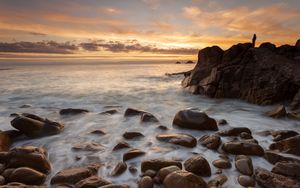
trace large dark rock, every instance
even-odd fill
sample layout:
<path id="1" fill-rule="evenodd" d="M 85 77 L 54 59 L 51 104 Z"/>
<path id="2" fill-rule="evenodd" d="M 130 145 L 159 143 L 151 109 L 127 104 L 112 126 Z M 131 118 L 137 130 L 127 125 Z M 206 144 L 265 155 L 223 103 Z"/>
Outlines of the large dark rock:
<path id="1" fill-rule="evenodd" d="M 264 154 L 264 149 L 259 145 L 258 144 L 244 141 L 232 141 L 230 142 L 226 142 L 222 147 L 222 149 L 226 152 L 237 155 L 252 155 L 263 156 Z"/>
<path id="2" fill-rule="evenodd" d="M 206 182 L 200 177 L 192 173 L 183 170 L 179 170 L 170 174 L 165 178 L 163 182 L 164 188 L 206 188 L 207 186 Z"/>
<path id="3" fill-rule="evenodd" d="M 208 162 L 205 158 L 200 155 L 196 155 L 186 160 L 184 163 L 185 170 L 186 170 L 200 176 L 206 176 L 204 177 L 211 176 L 211 170 L 210 166 Z"/>
<path id="4" fill-rule="evenodd" d="M 42 185 L 46 178 L 46 175 L 40 172 L 30 168 L 26 167 L 21 167 L 12 171 L 9 177 L 9 181 L 12 182 L 17 182 L 26 184 L 31 185 Z"/>
<path id="5" fill-rule="evenodd" d="M 161 135 L 157 135 L 156 137 L 158 140 L 170 143 L 177 145 L 178 145 L 191 148 L 195 147 L 197 145 L 197 141 L 193 136 L 185 134 L 159 134 Z"/>
<path id="6" fill-rule="evenodd" d="M 59 113 L 61 114 L 59 115 L 76 115 L 86 113 L 90 111 L 83 109 L 69 108 L 65 108 L 67 109 L 61 109 Z"/>
<path id="7" fill-rule="evenodd" d="M 148 170 L 151 170 L 158 171 L 163 168 L 165 167 L 172 166 L 176 166 L 180 168 L 181 170 L 182 168 L 182 164 L 180 162 L 173 160 L 167 160 L 157 159 L 154 159 L 150 160 L 142 161 L 141 166 L 141 171 L 144 172 Z"/>
<path id="8" fill-rule="evenodd" d="M 224 52 L 220 47 L 216 46 L 211 46 L 213 47 L 208 47 L 201 50 L 198 54 L 198 62 L 201 62 L 203 64 L 217 64 L 221 62 Z"/>
<path id="9" fill-rule="evenodd" d="M 288 138 L 293 137 L 297 135 L 299 135 L 299 133 L 295 131 L 291 130 L 280 130 L 278 131 L 272 131 L 271 133 L 273 137 L 273 141 L 275 141 L 275 142 L 283 140 Z"/>
<path id="10" fill-rule="evenodd" d="M 270 104 L 287 101 L 293 101 L 294 96 L 299 92 L 300 86 L 300 67 L 298 61 L 290 57 L 294 54 L 295 46 L 282 46 L 273 51 L 263 47 L 259 48 L 252 48 L 250 43 L 235 45 L 225 51 L 221 61 L 219 57 L 213 64 L 207 65 L 206 60 L 214 57 L 207 49 L 200 50 L 199 55 L 207 58 L 198 57 L 198 62 L 195 67 L 189 75 L 186 75 L 182 83 L 183 87 L 196 87 L 199 94 L 203 94 L 215 98 L 239 98 L 255 104 Z"/>
<path id="11" fill-rule="evenodd" d="M 280 162 L 276 163 L 272 170 L 273 173 L 280 174 L 285 176 L 289 176 L 293 178 L 300 178 L 300 164 L 298 163 L 283 162 Z"/>
<path id="12" fill-rule="evenodd" d="M 285 156 L 281 155 L 277 152 L 271 151 L 266 151 L 264 157 L 266 160 L 272 164 L 276 164 L 278 162 L 286 162 L 299 163 L 300 165 L 300 160 L 295 158 Z"/>
<path id="13" fill-rule="evenodd" d="M 231 127 L 233 128 L 226 129 L 218 132 L 219 135 L 224 136 L 237 136 L 244 132 L 250 134 L 251 136 L 251 132 L 249 128 L 245 127 Z"/>
<path id="14" fill-rule="evenodd" d="M 127 168 L 127 164 L 124 162 L 119 162 L 115 167 L 111 174 L 112 176 L 116 176 L 120 175 L 124 172 L 125 172 Z"/>
<path id="15" fill-rule="evenodd" d="M 75 188 L 96 188 L 111 184 L 112 183 L 100 177 L 96 176 L 91 176 L 76 183 Z"/>
<path id="16" fill-rule="evenodd" d="M 182 110 L 178 112 L 177 113 L 174 118 L 173 123 L 173 125 L 176 125 L 181 128 L 199 130 L 218 130 L 217 124 L 215 119 L 209 117 L 208 115 L 203 112 L 195 110 L 191 110 L 187 109 L 188 110 Z"/>
<path id="17" fill-rule="evenodd" d="M 271 51 L 275 51 L 276 50 L 276 46 L 273 44 L 269 42 L 264 42 L 266 43 L 262 43 L 259 47 L 259 48 L 263 48 L 267 49 Z"/>
<path id="18" fill-rule="evenodd" d="M 253 166 L 251 158 L 247 156 L 243 155 L 238 155 L 237 157 L 236 155 L 235 162 L 235 166 L 237 170 L 241 173 L 245 175 L 251 176 L 253 173 Z"/>
<path id="19" fill-rule="evenodd" d="M 123 161 L 125 161 L 138 157 L 142 156 L 146 154 L 145 152 L 139 149 L 130 149 L 130 150 L 125 153 L 124 153 L 123 157 Z"/>
<path id="20" fill-rule="evenodd" d="M 199 139 L 199 141 L 201 144 L 202 145 L 210 149 L 217 150 L 219 147 L 221 143 L 221 139 L 220 137 L 216 135 L 212 135 L 208 136 L 209 135 L 205 135 Z"/>
<path id="21" fill-rule="evenodd" d="M 278 150 L 287 153 L 294 154 L 300 156 L 300 135 L 298 135 L 296 136 L 287 138 L 271 144 L 269 148 L 272 150 Z"/>
<path id="22" fill-rule="evenodd" d="M 282 105 L 279 106 L 270 111 L 265 113 L 265 115 L 273 118 L 281 118 L 286 116 L 287 115 L 285 107 Z"/>

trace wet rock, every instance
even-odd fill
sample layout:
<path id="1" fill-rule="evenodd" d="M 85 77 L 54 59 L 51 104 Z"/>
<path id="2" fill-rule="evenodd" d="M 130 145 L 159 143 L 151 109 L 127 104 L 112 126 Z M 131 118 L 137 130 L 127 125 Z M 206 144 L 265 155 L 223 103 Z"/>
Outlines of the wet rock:
<path id="1" fill-rule="evenodd" d="M 278 141 L 286 139 L 294 136 L 299 135 L 299 133 L 295 131 L 291 130 L 280 130 L 278 131 L 274 131 L 271 133 L 273 137 L 273 141 L 277 142 Z"/>
<path id="2" fill-rule="evenodd" d="M 126 171 L 127 167 L 126 163 L 123 162 L 119 162 L 114 169 L 111 174 L 112 176 L 116 176 L 120 175 L 124 172 Z"/>
<path id="3" fill-rule="evenodd" d="M 138 188 L 153 188 L 154 186 L 154 184 L 152 178 L 148 176 L 143 176 L 145 177 L 142 177 L 138 184 Z"/>
<path id="4" fill-rule="evenodd" d="M 249 128 L 245 127 L 234 127 L 224 130 L 218 132 L 219 135 L 224 136 L 238 136 L 242 133 L 244 132 L 250 134 L 251 136 L 251 132 Z"/>
<path id="5" fill-rule="evenodd" d="M 46 186 L 40 185 L 26 185 L 22 183 L 14 182 L 10 182 L 12 183 L 9 183 L 3 186 L 0 187 L 5 188 L 47 188 Z"/>
<path id="6" fill-rule="evenodd" d="M 142 133 L 138 132 L 125 132 L 123 135 L 124 138 L 127 139 L 134 139 L 144 137 L 144 135 Z"/>
<path id="7" fill-rule="evenodd" d="M 299 178 L 300 176 L 300 164 L 298 163 L 281 162 L 277 162 L 273 168 L 271 172 L 278 174 L 284 175 L 285 176 L 289 176 L 295 178 Z"/>
<path id="8" fill-rule="evenodd" d="M 2 173 L 5 169 L 5 167 L 6 169 L 5 164 L 0 163 L 0 174 L 2 174 Z"/>
<path id="9" fill-rule="evenodd" d="M 0 175 L 0 185 L 4 185 L 5 183 L 5 178 L 4 177 Z"/>
<path id="10" fill-rule="evenodd" d="M 165 126 L 161 125 L 156 128 L 163 131 L 165 131 L 169 129 Z"/>
<path id="11" fill-rule="evenodd" d="M 265 113 L 265 115 L 273 118 L 281 118 L 286 116 L 287 114 L 285 107 L 282 105 L 279 106 L 274 109 L 270 111 Z"/>
<path id="12" fill-rule="evenodd" d="M 232 165 L 231 164 L 229 160 L 223 159 L 216 159 L 218 160 L 214 160 L 212 163 L 215 167 L 223 169 L 226 169 L 231 168 Z"/>
<path id="13" fill-rule="evenodd" d="M 186 171 L 191 172 L 197 175 L 202 176 L 211 176 L 211 170 L 210 166 L 208 162 L 205 158 L 200 155 L 195 155 L 184 162 L 184 166 Z"/>
<path id="14" fill-rule="evenodd" d="M 211 188 L 218 188 L 222 186 L 228 179 L 225 175 L 220 175 L 216 177 L 208 182 L 208 186 L 206 187 Z"/>
<path id="15" fill-rule="evenodd" d="M 220 137 L 216 135 L 212 135 L 208 136 L 209 135 L 205 135 L 199 139 L 199 141 L 201 144 L 202 145 L 210 149 L 217 150 L 219 147 L 221 143 L 221 139 Z"/>
<path id="16" fill-rule="evenodd" d="M 238 180 L 239 184 L 245 187 L 253 187 L 255 186 L 255 182 L 254 178 L 250 176 L 240 175 L 238 178 Z"/>
<path id="17" fill-rule="evenodd" d="M 99 135 L 103 135 L 107 134 L 103 131 L 99 129 L 97 130 L 96 130 L 89 132 L 92 134 Z"/>
<path id="18" fill-rule="evenodd" d="M 60 133 L 63 129 L 64 127 L 65 126 L 57 122 L 51 121 L 47 119 L 46 119 L 42 121 L 36 119 L 41 119 L 30 116 L 17 116 L 11 121 L 11 125 L 27 136 L 32 138 L 52 135 Z"/>
<path id="19" fill-rule="evenodd" d="M 69 108 L 65 108 L 67 109 L 61 109 L 59 113 L 61 115 L 77 115 L 85 113 L 87 113 L 90 111 L 83 109 Z"/>
<path id="20" fill-rule="evenodd" d="M 7 135 L 8 137 L 9 135 L 10 140 L 13 142 L 20 138 L 22 135 L 23 137 L 23 133 L 17 130 L 6 130 L 8 131 L 3 131 L 3 133 Z"/>
<path id="21" fill-rule="evenodd" d="M 7 165 L 9 168 L 14 167 L 12 168 L 23 167 L 28 167 L 44 173 L 48 173 L 51 169 L 50 163 L 47 158 L 47 153 L 44 148 L 39 148 L 31 146 L 24 146 L 22 147 L 17 147 L 9 151 L 8 155 L 9 159 L 7 162 Z"/>
<path id="22" fill-rule="evenodd" d="M 228 123 L 225 119 L 221 119 L 217 121 L 217 122 L 219 126 L 222 125 L 227 125 Z"/>
<path id="23" fill-rule="evenodd" d="M 104 150 L 104 146 L 100 144 L 96 143 L 92 143 L 94 142 L 90 143 L 86 143 L 78 144 L 72 147 L 72 150 L 77 151 L 99 151 Z"/>
<path id="24" fill-rule="evenodd" d="M 264 149 L 259 145 L 255 143 L 253 143 L 242 141 L 232 141 L 230 142 L 226 142 L 222 147 L 222 148 L 225 152 L 230 153 L 236 155 L 252 155 L 263 156 L 264 154 Z"/>
<path id="25" fill-rule="evenodd" d="M 271 144 L 269 148 L 272 150 L 278 150 L 282 152 L 293 154 L 300 156 L 300 135 L 299 135 L 292 137 L 282 140 L 279 141 Z"/>
<path id="26" fill-rule="evenodd" d="M 114 109 L 110 110 L 109 110 L 99 113 L 102 115 L 112 115 L 118 113 L 118 110 Z"/>
<path id="27" fill-rule="evenodd" d="M 101 188 L 130 188 L 130 186 L 123 184 L 111 184 L 109 185 L 101 186 Z"/>
<path id="28" fill-rule="evenodd" d="M 241 132 L 243 133 L 239 133 L 241 134 L 239 135 L 241 139 L 252 139 L 253 138 L 252 135 L 246 132 Z"/>
<path id="29" fill-rule="evenodd" d="M 135 166 L 129 166 L 129 168 L 128 169 L 131 174 L 136 174 L 138 170 Z"/>
<path id="30" fill-rule="evenodd" d="M 197 145 L 197 141 L 193 136 L 185 134 L 159 134 L 161 135 L 157 135 L 156 137 L 158 140 L 170 143 L 177 145 L 178 145 L 191 148 L 195 147 Z"/>
<path id="31" fill-rule="evenodd" d="M 299 113 L 295 113 L 291 112 L 292 113 L 287 113 L 287 116 L 288 118 L 300 121 L 300 114 Z M 298 92 L 300 93 L 300 91 Z M 300 98 L 300 94 L 299 95 Z M 300 104 L 300 101 L 299 102 Z"/>
<path id="32" fill-rule="evenodd" d="M 129 144 L 126 142 L 119 142 L 115 147 L 114 145 L 113 151 L 115 151 L 126 148 L 131 148 Z"/>
<path id="33" fill-rule="evenodd" d="M 295 158 L 289 157 L 284 156 L 279 154 L 279 153 L 272 151 L 266 151 L 264 157 L 266 160 L 272 164 L 276 164 L 278 162 L 285 162 L 300 163 L 300 160 Z"/>
<path id="34" fill-rule="evenodd" d="M 158 122 L 160 121 L 152 114 L 150 113 L 143 113 L 141 116 L 141 122 L 155 122 L 153 123 Z"/>
<path id="35" fill-rule="evenodd" d="M 29 104 L 25 104 L 18 107 L 21 108 L 31 108 L 33 106 Z"/>
<path id="36" fill-rule="evenodd" d="M 100 177 L 96 176 L 91 176 L 76 183 L 75 188 L 96 188 L 111 184 L 112 183 Z"/>
<path id="37" fill-rule="evenodd" d="M 123 157 L 123 161 L 125 161 L 138 157 L 142 156 L 146 154 L 145 152 L 138 149 L 132 149 L 130 150 L 125 153 L 124 153 Z"/>
<path id="38" fill-rule="evenodd" d="M 177 113 L 174 118 L 173 123 L 173 125 L 175 125 L 181 128 L 199 130 L 214 130 L 214 131 L 218 130 L 217 124 L 215 120 L 211 118 L 206 114 L 203 112 L 195 110 L 191 110 L 187 109 L 188 110 L 182 110 L 178 112 Z"/>
<path id="39" fill-rule="evenodd" d="M 132 116 L 142 115 L 142 114 L 147 112 L 140 110 L 131 108 L 127 108 L 124 114 L 125 117 Z"/>
<path id="40" fill-rule="evenodd" d="M 8 134 L 7 134 L 4 132 L 0 131 L 0 152 L 7 151 L 8 151 L 11 144 L 11 139 Z"/>
<path id="41" fill-rule="evenodd" d="M 202 188 L 206 188 L 207 186 L 206 182 L 200 177 L 192 173 L 183 170 L 180 170 L 173 172 L 166 177 L 163 182 L 164 188 Z"/>
<path id="42" fill-rule="evenodd" d="M 270 172 L 267 170 L 263 168 L 257 167 L 255 170 L 255 178 L 258 184 L 262 186 L 262 187 L 283 188 L 299 188 L 300 186 L 300 181 L 286 177 L 287 176 L 284 176 Z"/>
<path id="43" fill-rule="evenodd" d="M 251 176 L 253 173 L 253 166 L 251 158 L 247 156 L 243 155 L 238 155 L 237 157 L 236 155 L 235 162 L 235 166 L 238 171 L 244 175 L 246 175 Z"/>
<path id="44" fill-rule="evenodd" d="M 177 171 L 178 170 L 182 170 L 177 166 L 167 166 L 169 167 L 165 167 L 159 170 L 158 175 L 160 180 L 164 181 L 165 177 L 173 172 Z"/>
<path id="45" fill-rule="evenodd" d="M 98 170 L 100 166 L 99 164 L 94 164 L 84 167 L 72 168 L 63 170 L 57 173 L 51 180 L 51 184 L 65 184 L 63 183 L 70 184 L 75 184 L 80 181 L 89 177 L 96 175 Z"/>
<path id="46" fill-rule="evenodd" d="M 148 170 L 151 170 L 158 171 L 163 168 L 165 167 L 172 166 L 176 166 L 180 168 L 181 170 L 182 168 L 182 164 L 180 162 L 173 160 L 167 160 L 157 159 L 154 159 L 150 160 L 142 161 L 141 166 L 141 171 L 144 172 Z"/>
<path id="47" fill-rule="evenodd" d="M 152 178 L 154 178 L 157 174 L 157 172 L 153 170 L 146 170 L 141 176 L 141 177 L 148 176 Z"/>
<path id="48" fill-rule="evenodd" d="M 26 184 L 31 185 L 42 185 L 46 178 L 46 175 L 40 172 L 30 168 L 26 167 L 19 167 L 21 168 L 14 169 L 9 176 L 9 181 L 12 182 L 17 182 Z"/>
<path id="49" fill-rule="evenodd" d="M 11 181 L 10 180 L 10 176 L 15 169 L 16 168 L 6 168 L 2 173 L 1 175 L 4 177 L 7 182 Z"/>

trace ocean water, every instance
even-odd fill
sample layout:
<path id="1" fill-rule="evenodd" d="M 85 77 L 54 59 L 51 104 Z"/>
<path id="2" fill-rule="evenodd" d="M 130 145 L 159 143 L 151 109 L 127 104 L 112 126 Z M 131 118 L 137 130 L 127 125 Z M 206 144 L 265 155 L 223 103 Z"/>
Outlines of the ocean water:
<path id="1" fill-rule="evenodd" d="M 194 153 L 200 153 L 210 162 L 213 175 L 204 179 L 208 181 L 216 176 L 217 169 L 211 164 L 213 160 L 218 159 L 219 153 L 207 149 L 199 144 L 194 148 L 190 149 L 161 142 L 154 137 L 161 133 L 185 133 L 193 135 L 198 139 L 204 135 L 213 133 L 208 131 L 192 131 L 173 128 L 172 121 L 177 111 L 187 108 L 197 108 L 205 112 L 210 116 L 216 119 L 226 119 L 230 124 L 220 129 L 238 126 L 245 126 L 252 130 L 254 137 L 266 150 L 272 141 L 271 136 L 261 136 L 256 133 L 267 130 L 273 130 L 292 129 L 300 132 L 300 122 L 285 119 L 275 120 L 264 116 L 263 113 L 273 108 L 273 106 L 261 107 L 237 100 L 221 99 L 210 99 L 203 96 L 192 95 L 183 90 L 180 85 L 183 76 L 166 77 L 164 73 L 180 72 L 192 69 L 194 65 L 186 64 L 181 65 L 166 63 L 107 63 L 105 64 L 29 65 L 18 65 L 6 66 L 7 70 L 0 70 L 0 124 L 1 130 L 13 129 L 10 125 L 11 118 L 9 114 L 25 112 L 36 114 L 65 124 L 65 130 L 57 135 L 34 139 L 26 139 L 16 142 L 13 146 L 29 145 L 45 147 L 47 149 L 52 166 L 52 170 L 47 179 L 46 183 L 48 186 L 52 176 L 62 169 L 80 166 L 91 163 L 99 162 L 103 164 L 98 173 L 102 177 L 115 183 L 126 183 L 135 188 L 140 174 L 140 164 L 142 160 L 157 158 L 181 160 L 183 162 Z M 138 131 L 144 134 L 144 138 L 133 141 L 126 141 L 133 147 L 145 151 L 147 155 L 127 161 L 127 166 L 135 166 L 139 171 L 135 174 L 131 174 L 128 170 L 120 176 L 114 178 L 110 175 L 115 165 L 122 160 L 123 153 L 127 150 L 112 152 L 112 148 L 120 141 L 124 141 L 122 134 L 127 131 Z M 125 118 L 123 114 L 127 107 L 135 108 L 151 112 L 159 119 L 160 123 L 141 123 L 139 117 Z M 235 169 L 233 162 L 233 167 L 222 172 L 229 178 L 223 187 L 240 187 L 236 179 L 239 173 Z M 75 151 L 71 148 L 77 144 L 94 142 L 103 145 L 103 149 L 99 151 Z M 58 111 L 63 108 L 80 108 L 87 109 L 91 113 L 67 117 L 60 116 Z M 254 166 L 261 166 L 270 170 L 272 166 L 261 157 L 252 157 Z M 119 113 L 112 115 L 100 115 L 99 113 L 110 109 L 117 109 Z M 107 134 L 102 136 L 90 134 L 90 131 L 102 129 Z M 160 124 L 169 128 L 168 132 L 156 129 Z M 25 104 L 30 104 L 31 108 L 18 108 Z M 117 106 L 114 108 L 107 108 L 107 106 Z M 234 156 L 230 155 L 231 160 L 234 161 Z M 223 142 L 229 139 L 222 137 Z"/>

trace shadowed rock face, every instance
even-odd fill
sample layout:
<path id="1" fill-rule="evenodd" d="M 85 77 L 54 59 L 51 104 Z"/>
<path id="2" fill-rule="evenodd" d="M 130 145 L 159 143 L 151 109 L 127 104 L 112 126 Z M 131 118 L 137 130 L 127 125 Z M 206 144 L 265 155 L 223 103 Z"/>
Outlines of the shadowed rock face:
<path id="1" fill-rule="evenodd" d="M 293 106 L 300 106 L 300 101 L 296 94 L 300 92 L 300 62 L 297 55 L 300 51 L 296 46 L 282 46 L 275 49 L 273 45 L 269 44 L 258 48 L 252 48 L 248 42 L 244 44 L 238 44 L 223 52 L 216 46 L 207 48 L 200 50 L 197 64 L 190 74 L 186 75 L 182 82 L 182 86 L 188 88 L 197 88 L 195 93 L 202 94 L 215 98 L 239 98 L 249 102 L 262 105 L 266 104 L 270 104 L 283 101 L 289 101 L 293 103 Z"/>

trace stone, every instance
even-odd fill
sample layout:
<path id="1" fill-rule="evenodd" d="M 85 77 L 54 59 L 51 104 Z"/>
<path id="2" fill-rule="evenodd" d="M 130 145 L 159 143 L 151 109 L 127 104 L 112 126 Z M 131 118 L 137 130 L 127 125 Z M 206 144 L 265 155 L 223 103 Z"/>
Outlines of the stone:
<path id="1" fill-rule="evenodd" d="M 152 178 L 154 178 L 157 174 L 157 172 L 153 170 L 146 170 L 141 176 L 141 177 L 148 176 Z"/>
<path id="2" fill-rule="evenodd" d="M 277 142 L 278 141 L 279 141 L 295 136 L 299 135 L 299 133 L 295 131 L 291 130 L 280 130 L 278 131 L 272 131 L 273 141 Z"/>
<path id="3" fill-rule="evenodd" d="M 243 133 L 239 133 L 241 134 L 239 135 L 241 139 L 253 139 L 252 135 L 246 132 L 241 132 Z"/>
<path id="4" fill-rule="evenodd" d="M 199 51 L 198 58 L 198 63 L 203 64 L 219 64 L 221 62 L 224 52 L 220 47 L 216 46 L 211 46 L 213 47 L 207 47 Z"/>
<path id="5" fill-rule="evenodd" d="M 4 185 L 5 183 L 5 178 L 4 177 L 0 175 L 0 185 Z"/>
<path id="6" fill-rule="evenodd" d="M 199 130 L 210 130 L 214 131 L 218 130 L 217 124 L 215 119 L 209 117 L 208 115 L 203 112 L 195 110 L 185 109 L 187 110 L 182 110 L 178 112 L 177 113 L 174 118 L 173 123 L 173 125 L 175 125 L 181 128 Z"/>
<path id="7" fill-rule="evenodd" d="M 9 181 L 12 182 L 17 182 L 26 184 L 31 185 L 39 185 L 43 184 L 46 178 L 46 175 L 40 172 L 30 168 L 26 167 L 21 167 L 13 170 L 9 176 Z"/>
<path id="8" fill-rule="evenodd" d="M 138 184 L 138 188 L 152 188 L 154 187 L 154 183 L 151 177 L 147 176 L 143 176 L 145 177 L 142 177 Z"/>
<path id="9" fill-rule="evenodd" d="M 117 164 L 111 174 L 113 176 L 118 176 L 122 174 L 122 173 L 126 171 L 127 167 L 126 163 L 122 162 L 121 162 L 117 163 Z"/>
<path id="10" fill-rule="evenodd" d="M 124 114 L 125 117 L 133 116 L 142 115 L 142 114 L 147 112 L 140 110 L 131 108 L 127 108 Z"/>
<path id="11" fill-rule="evenodd" d="M 300 135 L 295 135 L 297 136 L 290 137 L 271 144 L 269 147 L 272 150 L 278 150 L 282 152 L 293 154 L 300 156 Z"/>
<path id="12" fill-rule="evenodd" d="M 9 150 L 11 143 L 11 139 L 8 134 L 7 134 L 4 132 L 0 131 L 0 152 L 5 152 Z"/>
<path id="13" fill-rule="evenodd" d="M 273 44 L 269 42 L 266 42 L 262 43 L 259 47 L 259 48 L 263 48 L 267 49 L 271 51 L 275 51 L 276 50 L 276 46 Z"/>
<path id="14" fill-rule="evenodd" d="M 165 177 L 171 173 L 178 170 L 182 170 L 177 166 L 167 166 L 169 167 L 165 167 L 159 170 L 158 175 L 160 179 L 160 180 L 164 181 Z"/>
<path id="15" fill-rule="evenodd" d="M 110 110 L 107 110 L 100 113 L 100 115 L 112 115 L 118 113 L 118 110 L 114 109 Z"/>
<path id="16" fill-rule="evenodd" d="M 142 161 L 141 166 L 141 171 L 144 172 L 148 170 L 151 170 L 158 171 L 163 168 L 165 167 L 172 166 L 176 166 L 180 168 L 181 170 L 182 168 L 182 164 L 180 162 L 173 160 L 168 160 L 156 159 L 152 159 L 150 160 Z"/>
<path id="17" fill-rule="evenodd" d="M 129 170 L 130 173 L 134 175 L 135 174 L 139 171 L 138 170 L 135 166 L 129 166 L 128 170 Z"/>
<path id="18" fill-rule="evenodd" d="M 218 160 L 214 160 L 212 163 L 215 167 L 223 169 L 226 169 L 231 168 L 232 165 L 231 164 L 229 160 L 223 159 L 216 159 Z"/>
<path id="19" fill-rule="evenodd" d="M 227 176 L 223 175 L 218 175 L 218 176 L 208 182 L 208 186 L 206 187 L 211 188 L 218 188 L 220 187 L 228 180 Z"/>
<path id="20" fill-rule="evenodd" d="M 72 147 L 72 150 L 77 151 L 99 151 L 104 150 L 104 146 L 100 144 L 92 142 L 90 143 L 81 143 L 77 144 Z"/>
<path id="21" fill-rule="evenodd" d="M 130 149 L 130 150 L 125 153 L 124 153 L 123 157 L 123 161 L 125 161 L 138 157 L 142 156 L 146 154 L 144 151 L 137 149 Z"/>
<path id="22" fill-rule="evenodd" d="M 110 185 L 101 186 L 101 188 L 130 188 L 130 186 L 123 184 L 108 184 Z"/>
<path id="23" fill-rule="evenodd" d="M 166 177 L 163 182 L 164 188 L 202 188 L 206 188 L 207 186 L 206 182 L 200 177 L 192 173 L 183 170 L 180 170 L 173 172 Z"/>
<path id="24" fill-rule="evenodd" d="M 242 141 L 230 141 L 232 142 L 227 142 L 223 144 L 222 148 L 225 152 L 236 155 L 252 155 L 263 156 L 264 154 L 264 149 L 259 145 L 255 143 L 253 143 Z"/>
<path id="25" fill-rule="evenodd" d="M 5 167 L 6 169 L 5 164 L 0 163 L 0 174 L 2 174 L 2 173 L 5 169 Z"/>
<path id="26" fill-rule="evenodd" d="M 115 151 L 126 148 L 131 148 L 129 144 L 126 142 L 119 142 L 118 144 L 114 146 L 113 151 Z"/>
<path id="27" fill-rule="evenodd" d="M 288 114 L 287 113 L 285 107 L 282 105 L 279 106 L 270 111 L 265 113 L 265 115 L 273 118 L 278 118 L 276 119 L 284 117 Z"/>
<path id="28" fill-rule="evenodd" d="M 161 134 L 156 136 L 156 138 L 160 141 L 162 141 L 186 147 L 191 148 L 195 147 L 197 145 L 197 141 L 193 136 L 185 134 Z"/>
<path id="29" fill-rule="evenodd" d="M 91 176 L 76 183 L 75 188 L 96 188 L 111 184 L 112 183 L 100 177 L 96 176 Z"/>
<path id="30" fill-rule="evenodd" d="M 255 186 L 255 182 L 254 178 L 250 176 L 240 175 L 239 177 L 238 175 L 238 180 L 239 184 L 245 187 L 253 187 Z"/>
<path id="31" fill-rule="evenodd" d="M 68 108 L 64 109 L 61 109 L 59 113 L 61 115 L 77 115 L 87 113 L 90 111 L 84 109 Z"/>
<path id="32" fill-rule="evenodd" d="M 99 135 L 103 135 L 107 134 L 103 131 L 99 129 L 97 130 L 96 130 L 89 132 L 92 134 Z"/>
<path id="33" fill-rule="evenodd" d="M 238 171 L 244 175 L 246 175 L 251 176 L 253 173 L 253 166 L 251 158 L 247 156 L 243 155 L 238 155 L 237 157 L 236 155 L 235 162 L 235 166 Z"/>
<path id="34" fill-rule="evenodd" d="M 255 178 L 258 184 L 263 187 L 282 188 L 299 188 L 300 186 L 300 181 L 293 179 L 292 179 L 288 177 L 273 173 L 263 168 L 259 167 L 258 166 L 255 170 Z"/>
<path id="35" fill-rule="evenodd" d="M 161 125 L 160 125 L 156 128 L 163 131 L 169 130 L 168 129 L 168 127 Z"/>
<path id="36" fill-rule="evenodd" d="M 250 134 L 251 136 L 251 132 L 249 128 L 245 127 L 231 127 L 233 128 L 226 129 L 218 132 L 219 135 L 222 136 L 238 136 L 242 133 L 244 132 Z"/>
<path id="37" fill-rule="evenodd" d="M 200 144 L 208 148 L 209 149 L 217 150 L 221 144 L 221 138 L 217 135 L 213 135 L 207 136 L 209 135 L 205 135 L 199 139 Z"/>
<path id="38" fill-rule="evenodd" d="M 278 174 L 284 175 L 285 176 L 289 176 L 293 178 L 299 178 L 300 176 L 300 164 L 298 163 L 282 162 L 277 162 L 273 168 L 272 168 L 271 172 Z"/>
<path id="39" fill-rule="evenodd" d="M 188 159 L 184 162 L 184 166 L 186 171 L 191 172 L 199 176 L 203 176 L 208 177 L 206 176 L 211 176 L 211 170 L 210 166 L 208 162 L 205 158 L 200 155 L 196 155 Z"/>
<path id="40" fill-rule="evenodd" d="M 100 166 L 99 164 L 92 164 L 85 167 L 80 167 L 67 169 L 59 171 L 56 175 L 53 176 L 51 180 L 51 184 L 65 184 L 63 183 L 70 184 L 75 184 L 80 181 L 92 176 L 96 175 Z"/>
<path id="41" fill-rule="evenodd" d="M 284 156 L 279 154 L 279 153 L 272 151 L 266 151 L 264 157 L 267 161 L 274 165 L 275 164 L 278 162 L 285 162 L 300 163 L 300 160 L 295 158 L 289 157 Z"/>
<path id="42" fill-rule="evenodd" d="M 224 119 L 219 119 L 221 120 L 217 120 L 219 121 L 217 122 L 219 126 L 223 125 L 227 125 L 229 123 Z"/>
<path id="43" fill-rule="evenodd" d="M 1 175 L 4 177 L 7 182 L 11 181 L 10 180 L 10 176 L 15 169 L 16 168 L 6 168 L 2 173 Z"/>
<path id="44" fill-rule="evenodd" d="M 141 122 L 153 122 L 154 123 L 159 122 L 159 121 L 153 114 L 149 113 L 143 113 L 141 116 Z"/>
<path id="45" fill-rule="evenodd" d="M 123 135 L 124 138 L 130 140 L 130 139 L 134 139 L 144 137 L 144 135 L 142 133 L 138 132 L 125 132 Z"/>
<path id="46" fill-rule="evenodd" d="M 29 104 L 25 104 L 18 107 L 21 108 L 31 108 L 33 106 Z"/>

